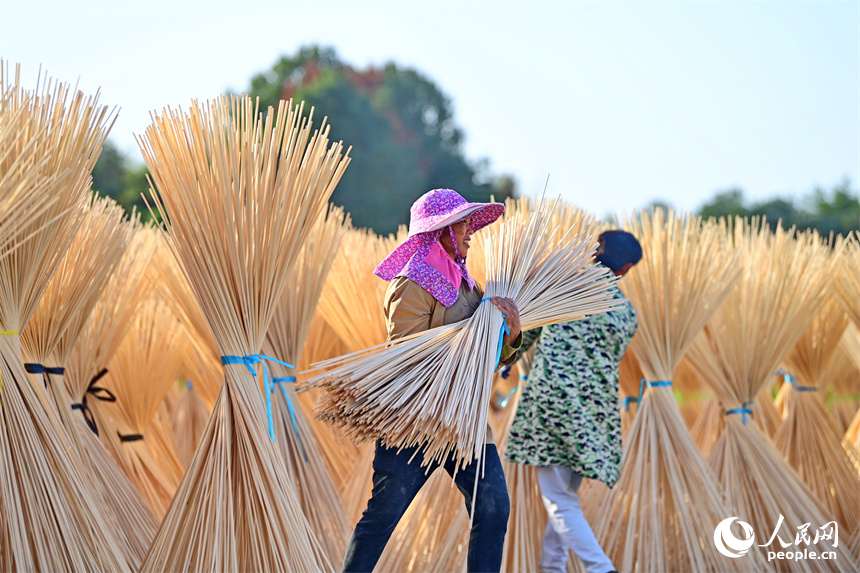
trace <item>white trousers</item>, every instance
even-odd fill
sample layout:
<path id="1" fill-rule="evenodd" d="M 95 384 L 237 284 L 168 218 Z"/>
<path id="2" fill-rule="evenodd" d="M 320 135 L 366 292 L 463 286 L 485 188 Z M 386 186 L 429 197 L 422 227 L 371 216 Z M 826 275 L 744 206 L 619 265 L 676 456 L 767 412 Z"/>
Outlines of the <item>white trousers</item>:
<path id="1" fill-rule="evenodd" d="M 577 492 L 583 478 L 568 468 L 550 466 L 536 468 L 543 501 L 548 514 L 548 522 L 543 541 L 541 568 L 544 573 L 566 573 L 568 550 L 572 550 L 582 562 L 588 573 L 607 573 L 615 569 L 597 541 L 581 509 Z"/>

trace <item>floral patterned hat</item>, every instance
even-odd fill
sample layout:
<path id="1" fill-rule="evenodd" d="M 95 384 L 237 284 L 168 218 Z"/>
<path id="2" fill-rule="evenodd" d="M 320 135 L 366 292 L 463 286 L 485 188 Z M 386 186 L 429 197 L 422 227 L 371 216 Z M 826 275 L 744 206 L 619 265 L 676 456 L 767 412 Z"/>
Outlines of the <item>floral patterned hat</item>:
<path id="1" fill-rule="evenodd" d="M 410 210 L 409 237 L 376 267 L 374 273 L 388 282 L 398 276 L 406 276 L 420 285 L 446 307 L 453 305 L 458 295 L 459 285 L 453 285 L 438 271 L 425 261 L 432 245 L 438 241 L 443 228 L 471 215 L 472 219 L 471 228 L 476 232 L 498 219 L 504 212 L 505 206 L 499 203 L 470 203 L 455 191 L 450 189 L 435 189 L 424 194 L 413 204 Z M 472 281 L 465 272 L 464 274 L 472 287 Z"/>

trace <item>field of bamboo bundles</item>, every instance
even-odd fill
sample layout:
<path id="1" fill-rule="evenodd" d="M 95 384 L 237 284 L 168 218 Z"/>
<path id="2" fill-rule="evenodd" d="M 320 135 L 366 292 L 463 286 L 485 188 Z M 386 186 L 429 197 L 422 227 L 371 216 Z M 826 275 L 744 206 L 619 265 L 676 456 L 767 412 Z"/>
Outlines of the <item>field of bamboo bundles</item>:
<path id="1" fill-rule="evenodd" d="M 483 455 L 489 426 L 502 453 L 534 356 L 525 353 L 506 379 L 496 371 L 506 321 L 497 307 L 482 303 L 470 319 L 388 342 L 381 308 L 388 284 L 372 273 L 378 262 L 406 239 L 406 229 L 387 237 L 353 227 L 348 213 L 328 202 L 351 160 L 347 145 L 330 140 L 327 120 L 297 101 L 262 110 L 248 97 L 223 97 L 153 113 L 151 126 L 137 138 L 152 179 L 148 199 L 161 224 L 147 224 L 91 190 L 91 172 L 116 115 L 92 97 L 45 76 L 34 89 L 21 85 L 19 72 L 0 65 L 0 571 L 339 571 L 351 532 L 370 496 L 374 440 L 400 449 L 419 445 L 426 461 L 455 457 L 460 468 Z M 637 311 L 638 329 L 619 369 L 623 464 L 614 488 L 586 480 L 579 491 L 583 512 L 612 564 L 623 572 L 860 571 L 860 236 L 825 237 L 757 219 L 710 220 L 657 209 L 632 213 L 616 222 L 642 242 L 643 260 L 616 283 Z M 517 302 L 523 331 L 613 310 L 615 276 L 593 261 L 603 223 L 563 201 L 508 200 L 504 216 L 474 236 L 468 269 L 489 296 L 509 297 Z M 465 571 L 470 522 L 462 495 L 442 471 L 423 487 L 392 534 L 377 572 Z M 502 571 L 538 572 L 547 517 L 534 466 L 503 462 L 511 505 Z M 568 571 L 585 570 L 572 555 Z"/>

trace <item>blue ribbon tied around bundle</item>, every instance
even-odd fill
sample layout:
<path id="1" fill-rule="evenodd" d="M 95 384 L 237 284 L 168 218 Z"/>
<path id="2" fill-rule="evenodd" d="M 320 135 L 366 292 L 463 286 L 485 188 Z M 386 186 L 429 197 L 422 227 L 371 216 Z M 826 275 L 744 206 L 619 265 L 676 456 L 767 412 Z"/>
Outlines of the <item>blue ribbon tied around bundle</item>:
<path id="1" fill-rule="evenodd" d="M 786 371 L 781 369 L 774 374 L 778 376 L 780 375 L 783 376 L 784 382 L 791 384 L 797 392 L 798 391 L 813 392 L 818 390 L 818 388 L 810 386 L 801 386 L 797 384 L 797 381 L 793 375 Z"/>
<path id="2" fill-rule="evenodd" d="M 501 352 L 503 347 L 504 339 L 505 335 L 510 334 L 510 330 L 507 324 L 506 319 L 506 315 L 503 313 L 501 313 L 503 318 L 503 323 L 502 327 L 500 331 L 499 341 L 497 351 L 496 365 L 498 365 L 501 357 Z M 479 304 L 491 300 L 491 297 L 486 297 L 481 300 Z"/>
<path id="3" fill-rule="evenodd" d="M 309 461 L 308 460 L 299 432 L 298 426 L 293 404 L 287 392 L 282 385 L 284 383 L 295 383 L 298 379 L 294 376 L 289 376 L 285 377 L 279 377 L 273 378 L 273 384 L 278 386 L 280 389 L 287 405 L 292 425 L 296 438 L 298 444 L 305 462 Z M 274 386 L 271 390 L 274 391 Z"/>
<path id="4" fill-rule="evenodd" d="M 256 378 L 257 372 L 253 366 L 259 364 L 262 368 L 268 420 L 269 432 L 271 440 L 275 442 L 271 402 L 271 394 L 274 390 L 274 379 L 270 377 L 266 361 L 274 362 L 289 368 L 295 368 L 292 365 L 268 356 L 260 354 L 243 356 L 221 356 L 221 361 L 223 365 L 231 365 L 244 364 Z"/>
<path id="5" fill-rule="evenodd" d="M 743 425 L 747 425 L 747 414 L 753 414 L 752 406 L 756 406 L 753 401 L 745 401 L 740 408 L 736 408 L 724 411 L 726 415 L 735 414 L 742 414 Z"/>
<path id="6" fill-rule="evenodd" d="M 622 398 L 621 402 L 624 406 L 626 412 L 629 411 L 630 404 L 633 403 L 641 404 L 645 386 L 650 387 L 671 387 L 671 381 L 655 381 L 646 383 L 646 379 L 642 378 L 640 381 L 640 385 L 638 397 L 629 396 Z"/>

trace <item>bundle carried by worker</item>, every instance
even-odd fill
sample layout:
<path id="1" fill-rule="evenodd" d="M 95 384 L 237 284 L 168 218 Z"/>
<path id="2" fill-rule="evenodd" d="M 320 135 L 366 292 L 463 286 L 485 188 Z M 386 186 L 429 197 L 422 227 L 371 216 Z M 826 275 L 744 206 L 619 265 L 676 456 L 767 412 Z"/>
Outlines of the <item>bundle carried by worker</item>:
<path id="1" fill-rule="evenodd" d="M 312 119 L 304 116 L 303 107 L 284 101 L 261 115 L 250 97 L 222 97 L 204 104 L 194 102 L 188 112 L 168 110 L 156 116 L 139 143 L 152 176 L 154 205 L 162 217 L 167 242 L 184 272 L 211 329 L 224 369 L 224 380 L 207 427 L 141 570 L 236 571 L 332 570 L 332 566 L 300 509 L 300 503 L 275 442 L 271 405 L 272 376 L 268 365 L 277 359 L 261 355 L 266 332 L 304 241 L 326 206 L 350 159 L 342 144 L 329 144 L 328 127 L 312 130 Z"/>
<path id="2" fill-rule="evenodd" d="M 486 438 L 488 413 L 493 374 L 498 366 L 505 326 L 503 314 L 493 304 L 482 304 L 468 320 L 429 330 L 317 365 L 326 371 L 309 378 L 307 384 L 322 388 L 319 415 L 359 442 L 380 439 L 389 447 L 423 446 L 425 463 L 444 460 L 450 452 L 462 467 L 481 455 Z M 552 240 L 552 207 L 545 203 L 529 215 L 516 215 L 486 233 L 486 297 L 508 297 L 518 304 L 522 331 L 553 323 L 573 320 L 614 309 L 609 272 L 592 262 L 597 243 L 593 237 L 577 234 L 580 229 L 569 229 L 563 241 Z"/>

